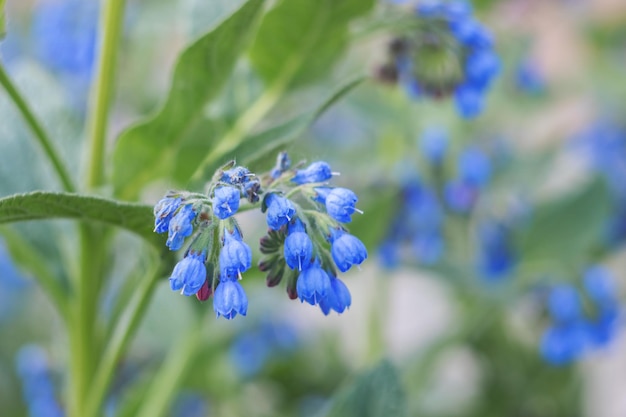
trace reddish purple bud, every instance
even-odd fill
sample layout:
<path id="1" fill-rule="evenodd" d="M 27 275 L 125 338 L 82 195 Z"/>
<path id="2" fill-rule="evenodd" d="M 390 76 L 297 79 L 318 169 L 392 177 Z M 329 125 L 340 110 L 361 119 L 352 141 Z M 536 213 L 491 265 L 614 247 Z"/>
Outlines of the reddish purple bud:
<path id="1" fill-rule="evenodd" d="M 205 301 L 211 296 L 213 291 L 212 290 L 211 286 L 209 284 L 208 280 L 205 280 L 205 281 L 201 288 L 196 294 L 196 296 L 199 301 Z"/>

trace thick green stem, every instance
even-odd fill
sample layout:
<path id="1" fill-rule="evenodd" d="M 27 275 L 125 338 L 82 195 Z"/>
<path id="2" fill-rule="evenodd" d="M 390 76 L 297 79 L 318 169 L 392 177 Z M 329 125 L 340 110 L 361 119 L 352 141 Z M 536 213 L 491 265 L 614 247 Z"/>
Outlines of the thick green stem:
<path id="1" fill-rule="evenodd" d="M 71 192 L 75 191 L 75 187 L 65 166 L 53 145 L 53 144 L 45 130 L 17 89 L 13 84 L 1 63 L 0 64 L 0 82 L 11 98 L 35 136 L 46 155 L 50 161 L 65 191 Z"/>
<path id="2" fill-rule="evenodd" d="M 98 358 L 102 349 L 101 342 L 96 325 L 100 291 L 102 286 L 107 265 L 108 246 L 110 234 L 100 225 L 82 223 L 80 227 L 80 262 L 76 283 L 76 295 L 73 306 L 73 322 L 70 328 L 71 366 L 71 380 L 69 417 L 90 417 L 99 415 L 101 410 L 95 410 L 91 415 L 86 413 L 87 398 L 91 388 Z M 125 0 L 107 0 L 102 2 L 102 18 L 100 24 L 101 41 L 97 72 L 92 89 L 91 106 L 88 117 L 89 163 L 85 187 L 89 192 L 102 185 L 105 172 L 106 143 L 109 109 L 113 95 L 116 61 L 122 26 Z"/>
<path id="3" fill-rule="evenodd" d="M 122 29 L 125 0 L 108 0 L 103 2 L 104 6 L 101 35 L 102 39 L 98 69 L 92 92 L 92 108 L 89 115 L 88 130 L 90 143 L 89 154 L 89 163 L 87 178 L 87 185 L 91 188 L 101 185 L 104 177 L 104 163 L 106 155 L 106 138 L 109 110 L 114 91 L 114 82 L 118 48 Z"/>

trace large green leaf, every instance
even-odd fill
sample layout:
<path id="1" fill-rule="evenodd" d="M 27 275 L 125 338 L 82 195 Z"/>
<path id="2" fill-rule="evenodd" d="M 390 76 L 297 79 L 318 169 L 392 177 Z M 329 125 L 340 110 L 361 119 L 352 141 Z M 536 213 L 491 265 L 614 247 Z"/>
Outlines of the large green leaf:
<path id="1" fill-rule="evenodd" d="M 268 84 L 280 84 L 285 88 L 289 86 L 298 86 L 312 81 L 327 73 L 335 60 L 341 55 L 349 39 L 349 25 L 354 18 L 362 15 L 371 9 L 375 2 L 371 0 L 281 0 L 264 18 L 250 53 L 251 59 L 258 72 Z"/>
<path id="2" fill-rule="evenodd" d="M 104 198 L 67 193 L 39 192 L 13 195 L 0 199 L 0 224 L 32 220 L 56 218 L 65 218 L 81 220 L 96 221 L 120 227 L 137 234 L 159 247 L 163 247 L 164 238 L 152 232 L 152 225 L 154 221 L 152 207 L 148 205 L 120 202 Z"/>
<path id="3" fill-rule="evenodd" d="M 383 361 L 373 369 L 359 376 L 351 385 L 340 391 L 333 401 L 329 411 L 322 415 L 326 417 L 399 417 L 406 416 L 406 398 L 397 372 L 389 362 Z"/>
<path id="4" fill-rule="evenodd" d="M 538 206 L 533 210 L 532 219 L 528 228 L 521 234 L 519 242 L 521 254 L 520 258 L 526 261 L 545 259 L 570 259 L 575 262 L 579 254 L 584 251 L 588 251 L 601 242 L 606 233 L 607 219 L 610 212 L 610 203 L 609 194 L 605 184 L 597 178 L 574 192 L 562 198 L 548 202 Z"/>
<path id="5" fill-rule="evenodd" d="M 262 8 L 264 0 L 248 0 L 229 17 L 183 51 L 177 62 L 170 91 L 164 106 L 155 116 L 128 129 L 121 134 L 114 155 L 114 172 L 113 177 L 116 194 L 127 199 L 134 199 L 146 183 L 156 178 L 168 176 L 173 170 L 181 149 L 192 149 L 186 154 L 200 159 L 204 156 L 194 151 L 198 138 L 210 142 L 214 134 L 210 121 L 205 115 L 205 105 L 216 97 L 230 75 L 241 52 L 246 46 Z"/>

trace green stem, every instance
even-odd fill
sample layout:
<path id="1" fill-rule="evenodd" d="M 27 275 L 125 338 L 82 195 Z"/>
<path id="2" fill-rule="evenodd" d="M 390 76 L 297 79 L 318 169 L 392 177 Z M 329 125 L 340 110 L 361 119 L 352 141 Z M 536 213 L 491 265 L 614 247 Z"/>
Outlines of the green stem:
<path id="1" fill-rule="evenodd" d="M 106 154 L 105 149 L 109 110 L 114 90 L 113 86 L 118 48 L 120 42 L 125 0 L 109 0 L 104 2 L 104 16 L 101 33 L 103 37 L 97 74 L 93 87 L 92 95 L 93 107 L 90 112 L 88 125 L 90 142 L 89 159 L 90 163 L 87 176 L 87 185 L 92 188 L 101 185 L 104 175 L 104 162 Z"/>
<path id="2" fill-rule="evenodd" d="M 186 333 L 170 351 L 152 382 L 149 388 L 141 407 L 135 415 L 138 417 L 160 417 L 166 414 L 176 391 L 176 387 L 181 383 L 196 357 L 197 352 L 205 326 L 202 319 L 198 321 L 188 328 Z"/>
<path id="3" fill-rule="evenodd" d="M 0 62 L 0 82 L 11 98 L 35 136 L 51 163 L 65 191 L 71 192 L 75 191 L 75 187 L 66 168 L 54 147 L 53 144 L 45 130 L 32 111 L 17 89 L 11 81 L 2 64 Z"/>
<path id="4" fill-rule="evenodd" d="M 104 400 L 116 367 L 124 349 L 126 348 L 133 334 L 145 312 L 148 306 L 155 288 L 159 274 L 154 272 L 149 274 L 150 278 L 144 281 L 131 300 L 125 312 L 117 324 L 103 355 L 94 377 L 85 408 L 85 416 L 97 415 L 97 410 L 101 409 L 102 404 Z"/>

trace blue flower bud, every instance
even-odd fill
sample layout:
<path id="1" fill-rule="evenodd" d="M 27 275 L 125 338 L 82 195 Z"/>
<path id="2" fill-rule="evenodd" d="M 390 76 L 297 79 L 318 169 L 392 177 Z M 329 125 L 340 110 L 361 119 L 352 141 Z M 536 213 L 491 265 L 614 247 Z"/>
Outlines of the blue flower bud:
<path id="1" fill-rule="evenodd" d="M 169 232 L 166 244 L 172 251 L 179 250 L 182 246 L 185 238 L 189 236 L 193 233 L 193 228 L 192 221 L 196 214 L 191 205 L 183 205 L 173 217 L 169 223 Z"/>
<path id="2" fill-rule="evenodd" d="M 295 219 L 294 223 L 290 224 L 288 228 L 288 234 L 285 240 L 284 247 L 284 255 L 286 263 L 291 269 L 298 269 L 300 272 L 303 268 L 306 269 L 309 265 L 313 255 L 313 244 L 303 225 L 299 219 Z"/>
<path id="3" fill-rule="evenodd" d="M 466 18 L 464 19 L 451 19 L 449 25 L 452 33 L 459 42 L 465 46 L 471 48 L 491 48 L 493 45 L 493 38 L 490 32 L 477 21 L 470 18 Z"/>
<path id="4" fill-rule="evenodd" d="M 265 198 L 265 204 L 267 207 L 267 218 L 266 218 L 268 226 L 273 230 L 277 230 L 290 221 L 294 216 L 296 212 L 295 208 L 290 200 L 275 193 L 270 193 Z"/>
<path id="5" fill-rule="evenodd" d="M 541 353 L 545 360 L 554 365 L 565 365 L 579 358 L 585 350 L 585 346 L 587 339 L 586 332 L 583 323 L 576 323 L 568 326 L 554 326 L 547 329 L 542 338 L 540 347 Z"/>
<path id="6" fill-rule="evenodd" d="M 329 180 L 333 174 L 330 167 L 328 163 L 322 161 L 318 161 L 309 165 L 307 168 L 296 171 L 295 176 L 290 180 L 293 182 L 300 185 L 302 184 L 322 182 Z"/>
<path id="7" fill-rule="evenodd" d="M 238 166 L 223 172 L 221 177 L 221 181 L 232 185 L 236 185 L 245 183 L 249 181 L 251 176 L 254 176 L 248 169 L 240 166 Z"/>
<path id="8" fill-rule="evenodd" d="M 187 256 L 177 263 L 170 278 L 170 285 L 172 290 L 177 291 L 182 290 L 182 294 L 188 296 L 196 294 L 202 287 L 206 280 L 205 253 L 194 253 L 190 251 Z"/>
<path id="9" fill-rule="evenodd" d="M 249 269 L 251 266 L 252 253 L 250 248 L 242 239 L 236 228 L 231 235 L 226 229 L 224 236 L 224 245 L 221 250 L 219 256 L 219 263 L 221 275 L 224 277 L 235 279 L 243 272 Z"/>
<path id="10" fill-rule="evenodd" d="M 346 308 L 349 308 L 351 304 L 351 296 L 349 291 L 345 284 L 339 279 L 335 277 L 331 277 L 330 284 L 330 289 L 325 297 L 319 303 L 320 308 L 325 315 L 329 315 L 331 309 L 340 314 L 344 312 Z"/>
<path id="11" fill-rule="evenodd" d="M 457 87 L 454 94 L 456 109 L 460 116 L 466 119 L 470 119 L 479 115 L 483 109 L 484 105 L 484 98 L 482 93 L 471 85 L 464 84 Z"/>
<path id="12" fill-rule="evenodd" d="M 179 207 L 182 202 L 182 198 L 168 198 L 170 197 L 161 199 L 155 206 L 154 209 L 155 223 L 155 227 L 154 231 L 157 233 L 163 233 L 169 230 L 169 224 L 175 212 Z"/>
<path id="13" fill-rule="evenodd" d="M 328 275 L 320 266 L 317 260 L 306 269 L 302 271 L 297 280 L 296 287 L 298 296 L 302 302 L 305 301 L 312 305 L 318 304 L 328 293 L 331 289 L 330 277 Z"/>
<path id="14" fill-rule="evenodd" d="M 549 294 L 548 303 L 548 308 L 555 321 L 562 323 L 572 322 L 581 318 L 581 308 L 580 298 L 575 288 L 570 285 L 563 284 L 553 287 Z"/>
<path id="15" fill-rule="evenodd" d="M 215 189 L 213 201 L 213 212 L 218 218 L 223 220 L 235 214 L 238 209 L 241 195 L 239 190 L 236 187 L 224 186 Z"/>
<path id="16" fill-rule="evenodd" d="M 346 272 L 353 265 L 360 265 L 368 256 L 367 251 L 363 243 L 356 237 L 340 229 L 335 229 L 331 231 L 331 254 L 337 266 L 341 272 Z"/>
<path id="17" fill-rule="evenodd" d="M 491 223 L 482 224 L 479 230 L 479 257 L 478 265 L 479 271 L 483 276 L 489 280 L 494 280 L 502 278 L 508 274 L 515 265 L 515 258 L 511 242 L 510 232 L 505 226 L 499 223 Z"/>
<path id="18" fill-rule="evenodd" d="M 228 319 L 232 319 L 238 314 L 245 316 L 247 313 L 248 301 L 244 290 L 237 280 L 233 280 L 223 276 L 215 291 L 213 307 L 217 317 L 222 316 Z"/>
<path id="19" fill-rule="evenodd" d="M 351 221 L 351 216 L 355 211 L 360 212 L 360 211 L 354 207 L 358 199 L 355 193 L 348 189 L 339 187 L 330 189 L 326 188 L 317 188 L 315 189 L 318 194 L 317 200 L 325 202 L 326 210 L 330 217 L 340 222 L 347 223 Z"/>

